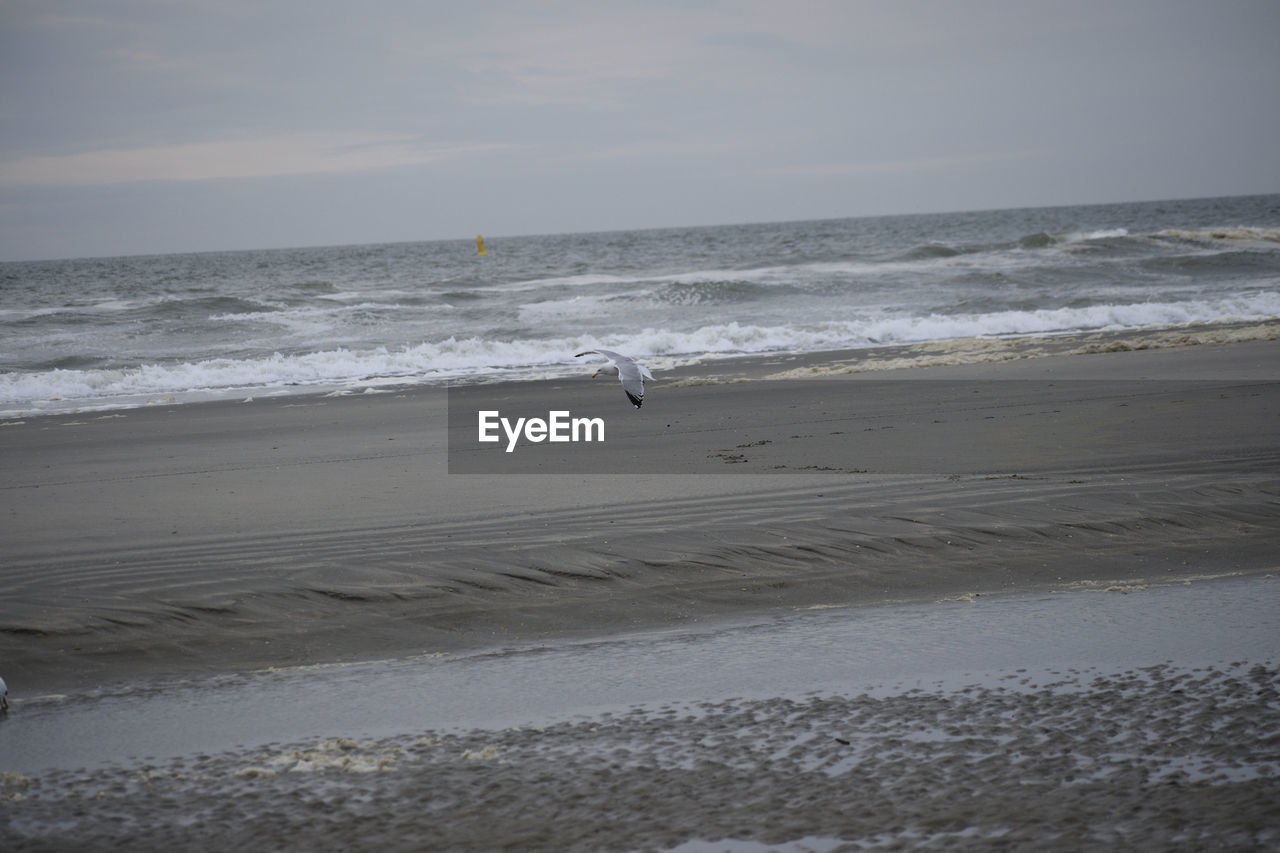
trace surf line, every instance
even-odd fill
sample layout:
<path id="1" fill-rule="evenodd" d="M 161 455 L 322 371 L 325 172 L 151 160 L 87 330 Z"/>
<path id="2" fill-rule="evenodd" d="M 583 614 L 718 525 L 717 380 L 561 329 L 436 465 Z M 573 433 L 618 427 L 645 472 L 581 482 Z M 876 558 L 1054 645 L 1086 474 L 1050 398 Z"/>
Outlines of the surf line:
<path id="1" fill-rule="evenodd" d="M 571 412 L 566 410 L 549 411 L 546 419 L 536 417 L 511 419 L 502 416 L 498 410 L 479 410 L 478 415 L 478 441 L 482 443 L 496 443 L 501 441 L 500 428 L 507 438 L 506 452 L 513 452 L 521 435 L 530 443 L 553 442 L 605 442 L 605 426 L 603 418 L 572 417 Z"/>

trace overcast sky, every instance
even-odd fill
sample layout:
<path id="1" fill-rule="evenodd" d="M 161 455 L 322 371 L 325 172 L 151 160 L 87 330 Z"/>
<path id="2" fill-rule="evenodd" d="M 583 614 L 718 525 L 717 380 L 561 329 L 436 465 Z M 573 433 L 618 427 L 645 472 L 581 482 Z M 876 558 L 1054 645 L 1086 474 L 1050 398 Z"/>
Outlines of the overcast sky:
<path id="1" fill-rule="evenodd" d="M 222 0 L 0 0 L 0 260 L 419 240 L 1153 199 L 1280 192 L 1280 3 L 1275 0 L 723 0 L 593 2 Z"/>

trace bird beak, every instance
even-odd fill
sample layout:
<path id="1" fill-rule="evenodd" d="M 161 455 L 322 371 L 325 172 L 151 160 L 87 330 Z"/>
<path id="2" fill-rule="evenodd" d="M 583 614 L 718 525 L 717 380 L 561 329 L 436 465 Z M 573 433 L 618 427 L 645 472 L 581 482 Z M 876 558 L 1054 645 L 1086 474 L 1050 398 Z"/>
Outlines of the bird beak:
<path id="1" fill-rule="evenodd" d="M 598 372 L 598 370 L 591 375 L 591 378 L 595 378 L 599 375 Z"/>

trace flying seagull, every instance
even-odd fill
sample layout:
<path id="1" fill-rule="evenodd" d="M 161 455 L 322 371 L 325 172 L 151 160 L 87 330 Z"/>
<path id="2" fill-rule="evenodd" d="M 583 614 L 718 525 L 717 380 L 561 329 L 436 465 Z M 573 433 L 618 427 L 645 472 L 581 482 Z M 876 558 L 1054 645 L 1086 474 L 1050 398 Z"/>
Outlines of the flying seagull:
<path id="1" fill-rule="evenodd" d="M 593 374 L 592 379 L 601 374 L 618 376 L 626 395 L 636 408 L 640 408 L 643 402 L 644 394 L 644 379 L 654 380 L 647 368 L 638 364 L 630 358 L 615 352 L 606 350 L 589 350 L 574 355 L 580 357 L 590 354 L 600 355 L 609 360 L 603 365 L 599 366 Z"/>

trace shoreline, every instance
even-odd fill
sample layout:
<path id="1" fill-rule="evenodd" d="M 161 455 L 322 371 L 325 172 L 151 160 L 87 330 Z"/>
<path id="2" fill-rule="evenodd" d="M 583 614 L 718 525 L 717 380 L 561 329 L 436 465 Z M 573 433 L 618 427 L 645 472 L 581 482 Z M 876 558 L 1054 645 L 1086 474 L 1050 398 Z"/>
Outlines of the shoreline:
<path id="1" fill-rule="evenodd" d="M 0 506 L 9 530 L 3 552 L 9 594 L 0 601 L 0 632 L 6 681 L 25 695 L 94 684 L 486 648 L 712 622 L 818 606 L 857 606 L 1101 584 L 1176 582 L 1190 577 L 1273 572 L 1280 505 L 1280 342 L 1263 337 L 1240 343 L 1166 347 L 1131 339 L 1056 341 L 1067 352 L 996 360 L 852 373 L 861 351 L 834 357 L 769 356 L 734 364 L 734 373 L 708 377 L 706 364 L 661 373 L 642 409 L 610 438 L 635 467 L 623 476 L 586 468 L 548 475 L 536 467 L 486 474 L 450 474 L 449 398 L 443 388 L 415 387 L 368 395 L 304 395 L 36 418 L 0 429 L 0 451 L 8 476 Z M 604 407 L 626 403 L 614 385 L 575 378 L 474 386 L 488 400 L 545 407 L 558 393 Z"/>
<path id="2" fill-rule="evenodd" d="M 780 352 L 695 356 L 655 357 L 648 362 L 661 366 L 661 385 L 708 384 L 766 379 L 774 380 L 899 371 L 920 368 L 957 367 L 1077 355 L 1135 352 L 1275 340 L 1280 338 L 1280 318 L 1260 321 L 1232 321 L 1052 334 L 984 337 L 832 349 L 808 353 Z M 311 387 L 235 388 L 211 392 L 154 393 L 66 408 L 38 408 L 61 399 L 33 401 L 28 409 L 14 408 L 0 413 L 0 427 L 25 419 L 58 415 L 105 414 L 171 406 L 252 402 L 270 400 L 394 393 L 453 386 L 481 387 L 563 381 L 579 376 L 583 365 L 567 363 L 556 370 L 534 378 L 489 380 L 480 374 L 421 382 L 408 382 L 402 377 L 372 377 Z"/>

